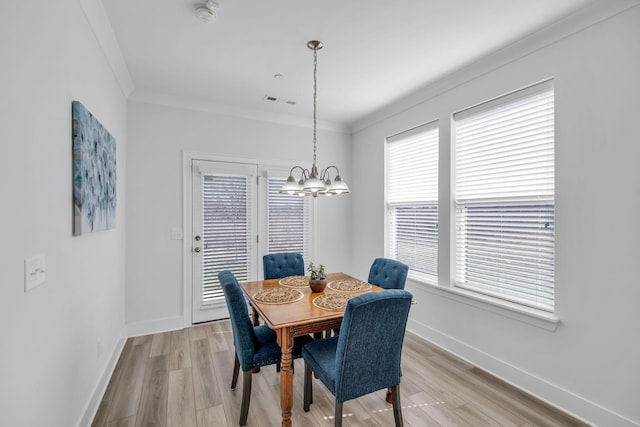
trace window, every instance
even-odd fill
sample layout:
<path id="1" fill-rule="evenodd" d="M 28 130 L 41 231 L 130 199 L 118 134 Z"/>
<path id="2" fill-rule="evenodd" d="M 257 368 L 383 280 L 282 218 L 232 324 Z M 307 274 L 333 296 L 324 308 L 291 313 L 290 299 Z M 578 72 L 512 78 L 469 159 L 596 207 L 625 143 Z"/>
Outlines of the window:
<path id="1" fill-rule="evenodd" d="M 267 197 L 268 201 L 267 218 L 267 244 L 266 253 L 293 252 L 301 253 L 306 261 L 310 258 L 310 207 L 309 198 L 279 193 L 286 180 L 284 177 L 268 177 L 268 192 Z"/>
<path id="2" fill-rule="evenodd" d="M 438 156 L 439 134 L 437 122 L 432 122 L 387 138 L 387 168 L 386 183 L 387 233 L 386 248 L 387 256 L 407 264 L 410 268 L 410 274 L 420 276 L 424 279 L 434 281 L 438 273 Z"/>
<path id="3" fill-rule="evenodd" d="M 548 81 L 482 104 L 454 114 L 455 160 L 455 284 L 459 287 L 548 311 L 553 311 L 554 303 L 555 224 L 554 217 L 554 96 L 552 82 Z"/>

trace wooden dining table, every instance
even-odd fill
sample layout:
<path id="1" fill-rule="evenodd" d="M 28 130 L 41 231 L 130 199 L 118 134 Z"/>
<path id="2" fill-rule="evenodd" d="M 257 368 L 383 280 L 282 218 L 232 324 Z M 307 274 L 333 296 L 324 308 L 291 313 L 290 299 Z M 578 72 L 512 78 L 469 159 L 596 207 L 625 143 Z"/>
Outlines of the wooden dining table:
<path id="1" fill-rule="evenodd" d="M 263 290 L 282 286 L 277 279 L 259 281 L 243 282 L 240 285 L 256 315 L 264 320 L 267 325 L 277 333 L 277 339 L 282 351 L 280 376 L 281 384 L 281 393 L 282 427 L 291 427 L 291 414 L 293 403 L 293 367 L 292 350 L 294 337 L 331 330 L 340 326 L 344 315 L 343 311 L 325 310 L 314 305 L 313 300 L 321 295 L 337 292 L 328 287 L 323 292 L 312 293 L 310 288 L 295 288 L 303 293 L 303 298 L 295 302 L 280 304 L 271 304 L 258 302 L 254 299 L 254 295 Z M 330 273 L 326 278 L 328 283 L 338 280 L 358 280 L 344 273 Z M 349 292 L 350 295 L 358 295 L 363 293 L 381 291 L 380 287 L 373 285 L 368 289 L 361 292 Z"/>

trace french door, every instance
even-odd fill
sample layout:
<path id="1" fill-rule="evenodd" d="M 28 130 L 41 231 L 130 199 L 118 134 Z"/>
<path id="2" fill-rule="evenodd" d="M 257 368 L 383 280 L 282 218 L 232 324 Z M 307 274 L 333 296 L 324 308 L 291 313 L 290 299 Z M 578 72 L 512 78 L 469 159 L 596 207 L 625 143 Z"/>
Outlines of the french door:
<path id="1" fill-rule="evenodd" d="M 306 260 L 311 251 L 311 235 L 313 230 L 311 201 L 307 198 L 279 194 L 279 190 L 284 182 L 288 171 L 280 168 L 262 166 L 255 164 L 224 162 L 204 160 L 192 160 L 192 201 L 191 214 L 192 218 L 191 249 L 192 271 L 192 324 L 228 317 L 224 295 L 218 281 L 218 272 L 225 270 L 232 271 L 238 281 L 257 280 L 262 277 L 262 255 L 275 252 L 301 252 Z"/>
<path id="2" fill-rule="evenodd" d="M 257 165 L 193 160 L 192 166 L 193 210 L 192 258 L 193 272 L 193 287 L 192 322 L 195 323 L 227 317 L 228 313 L 223 293 L 217 278 L 219 271 L 231 270 L 239 281 L 254 280 L 257 276 L 257 214 Z"/>

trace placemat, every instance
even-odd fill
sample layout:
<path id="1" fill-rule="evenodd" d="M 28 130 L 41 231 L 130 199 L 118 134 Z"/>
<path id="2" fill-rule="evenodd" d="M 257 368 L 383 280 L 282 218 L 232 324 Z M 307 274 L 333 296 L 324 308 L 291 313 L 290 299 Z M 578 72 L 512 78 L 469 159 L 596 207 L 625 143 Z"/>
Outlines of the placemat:
<path id="1" fill-rule="evenodd" d="M 352 298 L 352 296 L 347 294 L 331 293 L 321 295 L 313 299 L 313 304 L 317 307 L 325 310 L 336 311 L 343 311 L 346 307 L 348 300 Z"/>
<path id="2" fill-rule="evenodd" d="M 344 280 L 337 280 L 329 282 L 327 286 L 331 289 L 336 291 L 349 292 L 361 292 L 369 289 L 373 286 L 370 284 L 359 280 L 349 279 Z"/>
<path id="3" fill-rule="evenodd" d="M 282 279 L 279 282 L 280 285 L 293 288 L 305 288 L 309 287 L 309 282 L 310 276 L 290 276 Z"/>
<path id="4" fill-rule="evenodd" d="M 294 302 L 299 300 L 303 298 L 303 294 L 299 291 L 294 289 L 286 288 L 272 288 L 270 289 L 264 289 L 260 291 L 253 295 L 253 299 L 258 302 L 266 304 L 282 304 Z"/>

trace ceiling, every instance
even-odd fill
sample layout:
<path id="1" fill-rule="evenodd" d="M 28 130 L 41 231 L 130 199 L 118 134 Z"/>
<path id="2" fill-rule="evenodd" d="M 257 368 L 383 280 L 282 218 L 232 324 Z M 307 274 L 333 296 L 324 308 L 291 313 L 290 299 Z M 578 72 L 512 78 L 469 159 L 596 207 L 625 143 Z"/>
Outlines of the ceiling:
<path id="1" fill-rule="evenodd" d="M 218 0 L 220 7 L 216 22 L 205 23 L 196 18 L 195 9 L 205 4 L 205 0 L 102 0 L 134 83 L 133 99 L 147 99 L 161 97 L 208 104 L 231 111 L 249 111 L 253 114 L 274 114 L 311 118 L 313 94 L 313 53 L 306 46 L 307 41 L 315 39 L 322 41 L 325 47 L 318 52 L 318 121 L 348 125 L 392 102 L 482 57 L 571 14 L 595 0 L 400 0 L 395 2 L 378 0 L 328 0 L 312 2 L 307 0 Z M 265 100 L 265 96 L 294 101 L 296 105 Z"/>

